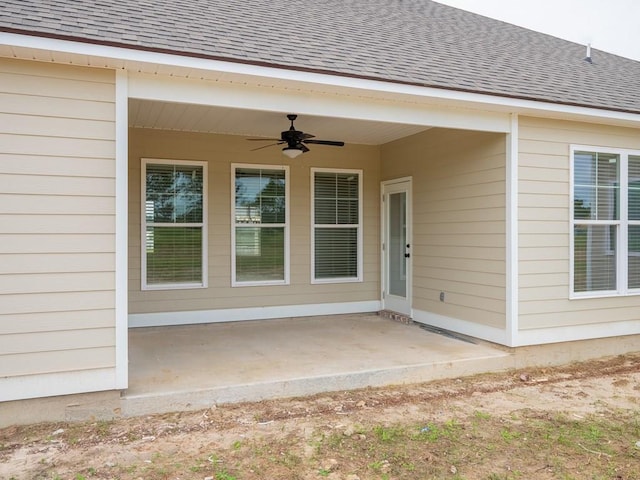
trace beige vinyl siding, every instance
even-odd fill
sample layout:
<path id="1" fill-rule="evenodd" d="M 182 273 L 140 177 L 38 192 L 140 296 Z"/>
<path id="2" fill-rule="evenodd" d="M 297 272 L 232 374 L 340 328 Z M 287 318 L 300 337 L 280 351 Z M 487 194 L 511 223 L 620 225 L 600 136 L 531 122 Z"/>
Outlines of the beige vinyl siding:
<path id="1" fill-rule="evenodd" d="M 570 144 L 617 148 L 640 149 L 640 131 L 636 129 L 526 117 L 521 117 L 519 131 L 519 298 L 520 328 L 524 330 L 634 320 L 640 319 L 640 296 L 580 299 L 569 300 L 570 262 Z"/>
<path id="2" fill-rule="evenodd" d="M 0 306 L 0 378 L 115 367 L 115 94 L 115 77 L 113 71 L 5 59 L 0 61 Z"/>
<path id="3" fill-rule="evenodd" d="M 386 180 L 408 176 L 413 176 L 413 308 L 449 317 L 498 328 L 505 327 L 505 135 L 440 129 L 431 129 L 423 133 L 382 146 L 382 179 Z M 445 292 L 445 302 L 439 302 L 440 292 Z"/>
<path id="4" fill-rule="evenodd" d="M 238 136 L 142 129 L 130 129 L 129 142 L 129 309 L 130 314 L 181 311 L 189 311 L 367 301 L 379 300 L 379 161 L 379 147 L 348 145 L 343 148 L 313 145 L 310 152 L 291 160 L 282 155 L 280 148 L 274 147 L 252 152 L 256 145 Z M 140 158 L 208 161 L 208 288 L 152 291 L 141 291 L 141 173 Z M 231 287 L 231 163 L 277 165 L 289 165 L 290 206 L 290 285 Z M 311 200 L 310 177 L 311 167 L 362 169 L 364 184 L 363 212 L 364 234 L 364 282 L 311 285 L 311 241 L 310 204 Z"/>

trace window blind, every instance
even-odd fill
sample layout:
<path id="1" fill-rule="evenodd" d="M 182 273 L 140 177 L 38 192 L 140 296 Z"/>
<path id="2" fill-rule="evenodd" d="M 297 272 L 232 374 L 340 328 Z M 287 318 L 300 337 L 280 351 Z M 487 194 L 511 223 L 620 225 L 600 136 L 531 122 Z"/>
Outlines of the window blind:
<path id="1" fill-rule="evenodd" d="M 361 253 L 360 236 L 360 174 L 352 172 L 337 172 L 315 171 L 313 177 L 314 254 L 313 275 L 316 280 L 345 279 L 357 279 L 359 275 L 359 264 Z"/>
<path id="2" fill-rule="evenodd" d="M 204 217 L 204 165 L 166 163 L 144 163 L 145 180 L 144 229 L 145 268 L 144 277 L 147 286 L 176 285 L 203 285 Z"/>

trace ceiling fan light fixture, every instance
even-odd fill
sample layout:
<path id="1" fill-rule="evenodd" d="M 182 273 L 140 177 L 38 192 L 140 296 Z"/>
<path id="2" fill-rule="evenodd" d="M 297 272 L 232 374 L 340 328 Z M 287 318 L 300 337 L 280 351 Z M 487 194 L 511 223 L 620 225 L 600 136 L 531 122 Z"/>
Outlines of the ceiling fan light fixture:
<path id="1" fill-rule="evenodd" d="M 282 153 L 286 156 L 291 159 L 298 157 L 301 153 L 302 155 L 303 151 L 297 148 L 286 147 L 282 149 Z"/>

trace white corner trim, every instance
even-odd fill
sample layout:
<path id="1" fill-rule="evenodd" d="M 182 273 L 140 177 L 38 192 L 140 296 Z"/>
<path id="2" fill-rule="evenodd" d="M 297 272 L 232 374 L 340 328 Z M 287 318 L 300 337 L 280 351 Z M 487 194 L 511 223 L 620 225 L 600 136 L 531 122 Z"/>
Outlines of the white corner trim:
<path id="1" fill-rule="evenodd" d="M 506 135 L 506 216 L 506 251 L 506 333 L 509 345 L 518 344 L 519 318 L 519 270 L 518 266 L 519 258 L 519 235 L 518 222 L 519 214 L 518 195 L 519 191 L 518 187 L 519 145 L 519 122 L 517 114 L 511 114 L 511 128 L 510 133 Z"/>
<path id="2" fill-rule="evenodd" d="M 0 378 L 0 402 L 20 400 L 34 398 L 112 390 L 120 390 L 116 385 L 115 372 L 113 368 L 64 372 Z"/>
<path id="3" fill-rule="evenodd" d="M 557 327 L 553 327 L 520 331 L 517 347 L 585 340 L 640 334 L 640 323 L 636 320 L 630 321 L 603 323 Z"/>
<path id="4" fill-rule="evenodd" d="M 244 308 L 194 311 L 149 313 L 129 315 L 129 326 L 132 328 L 145 327 L 228 322 L 271 319 L 280 318 L 343 314 L 378 312 L 381 307 L 380 301 L 363 301 L 357 302 L 315 304 Z"/>
<path id="5" fill-rule="evenodd" d="M 116 149 L 115 188 L 116 220 L 115 239 L 115 288 L 116 292 L 115 305 L 115 353 L 116 357 L 115 388 L 125 390 L 128 386 L 128 76 L 126 70 L 116 70 L 115 75 L 115 138 Z"/>
<path id="6" fill-rule="evenodd" d="M 413 309 L 413 320 L 417 322 L 433 326 L 472 337 L 507 346 L 512 346 L 508 342 L 507 332 L 502 329 L 458 319 L 430 312 Z"/>

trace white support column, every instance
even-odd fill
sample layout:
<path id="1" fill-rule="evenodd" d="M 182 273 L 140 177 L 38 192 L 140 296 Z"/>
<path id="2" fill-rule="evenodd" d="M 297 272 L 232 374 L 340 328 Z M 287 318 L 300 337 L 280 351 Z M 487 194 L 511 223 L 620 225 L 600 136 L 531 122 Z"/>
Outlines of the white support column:
<path id="1" fill-rule="evenodd" d="M 115 347 L 116 351 L 115 389 L 124 389 L 128 388 L 128 75 L 126 70 L 117 70 L 115 87 L 116 93 L 115 110 L 116 164 L 115 198 L 116 206 L 115 260 L 115 279 L 116 303 L 115 307 L 116 323 Z"/>
<path id="2" fill-rule="evenodd" d="M 518 173 L 519 127 L 517 114 L 511 114 L 511 124 L 510 133 L 506 135 L 506 325 L 507 341 L 509 346 L 517 346 L 519 339 L 519 313 L 518 276 L 519 272 L 518 265 Z"/>

